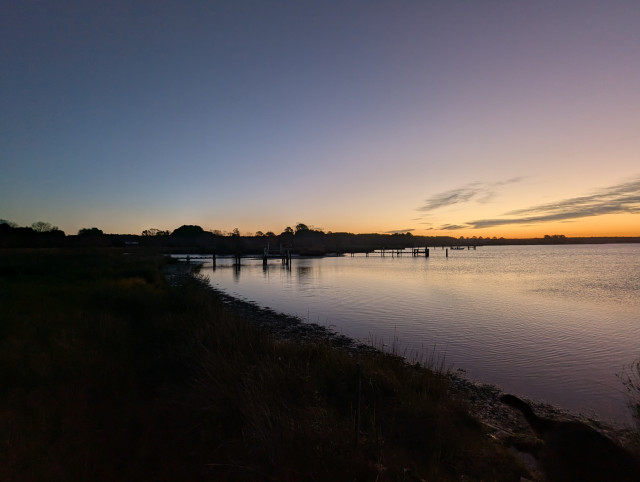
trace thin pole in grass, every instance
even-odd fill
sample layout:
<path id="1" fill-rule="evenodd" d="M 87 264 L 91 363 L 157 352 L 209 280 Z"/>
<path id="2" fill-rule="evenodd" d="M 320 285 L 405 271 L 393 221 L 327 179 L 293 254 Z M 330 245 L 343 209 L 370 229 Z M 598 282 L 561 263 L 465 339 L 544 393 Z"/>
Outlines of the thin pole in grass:
<path id="1" fill-rule="evenodd" d="M 359 362 L 357 365 L 357 379 L 356 402 L 356 410 L 355 431 L 355 435 L 354 444 L 357 448 L 359 442 L 360 422 L 360 412 L 361 390 L 361 367 Z"/>

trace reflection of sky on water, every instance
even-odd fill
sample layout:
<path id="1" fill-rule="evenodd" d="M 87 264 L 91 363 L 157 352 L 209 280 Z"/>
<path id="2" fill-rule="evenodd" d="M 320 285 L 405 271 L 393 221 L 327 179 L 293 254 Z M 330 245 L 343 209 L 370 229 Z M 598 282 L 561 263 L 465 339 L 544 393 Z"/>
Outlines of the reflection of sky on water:
<path id="1" fill-rule="evenodd" d="M 551 401 L 575 410 L 594 410 L 605 416 L 625 417 L 626 413 L 621 385 L 615 375 L 640 355 L 640 301 L 637 296 L 640 272 L 640 245 L 599 245 L 595 246 L 565 246 L 489 247 L 468 251 L 450 251 L 448 259 L 440 249 L 432 249 L 431 258 L 365 256 L 293 260 L 291 269 L 284 268 L 278 260 L 270 260 L 265 270 L 261 260 L 243 260 L 240 270 L 230 266 L 231 260 L 218 260 L 216 272 L 209 272 L 212 284 L 242 298 L 333 328 L 337 331 L 366 342 L 395 347 L 400 354 L 424 359 L 433 354 L 446 364 L 465 369 L 471 377 L 501 385 L 507 390 Z"/>

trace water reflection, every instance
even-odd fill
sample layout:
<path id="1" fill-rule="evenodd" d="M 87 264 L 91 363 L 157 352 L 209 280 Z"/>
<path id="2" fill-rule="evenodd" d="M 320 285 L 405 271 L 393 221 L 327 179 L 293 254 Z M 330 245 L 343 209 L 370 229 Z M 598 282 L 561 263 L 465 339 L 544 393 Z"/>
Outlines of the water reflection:
<path id="1" fill-rule="evenodd" d="M 621 385 L 615 375 L 637 358 L 640 344 L 640 299 L 637 295 L 640 266 L 640 245 L 608 246 L 511 246 L 452 251 L 447 259 L 445 250 L 433 250 L 429 258 L 405 256 L 364 256 L 292 260 L 290 270 L 274 260 L 264 267 L 261 260 L 243 260 L 242 279 L 235 269 L 218 269 L 211 277 L 211 283 L 233 295 L 324 325 L 333 325 L 337 331 L 365 342 L 396 347 L 399 353 L 413 355 L 435 346 L 446 364 L 465 369 L 471 378 L 501 385 L 506 390 L 555 403 L 574 410 L 595 411 L 601 415 L 622 418 L 628 415 Z"/>
<path id="2" fill-rule="evenodd" d="M 301 281 L 305 278 L 311 276 L 313 269 L 309 266 L 297 266 L 296 269 L 296 273 L 300 281 Z"/>

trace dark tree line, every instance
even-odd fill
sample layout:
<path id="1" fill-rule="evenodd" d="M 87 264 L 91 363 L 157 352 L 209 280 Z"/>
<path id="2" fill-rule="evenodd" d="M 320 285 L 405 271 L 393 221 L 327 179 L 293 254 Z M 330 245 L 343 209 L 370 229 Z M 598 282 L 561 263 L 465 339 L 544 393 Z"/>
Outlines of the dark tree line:
<path id="1" fill-rule="evenodd" d="M 410 233 L 382 234 L 356 234 L 345 232 L 327 232 L 302 223 L 295 224 L 295 229 L 288 225 L 280 234 L 259 231 L 252 235 L 242 235 L 237 227 L 227 234 L 217 230 L 207 231 L 196 225 L 183 225 L 172 231 L 153 228 L 146 229 L 139 235 L 128 235 L 106 234 L 97 227 L 79 229 L 78 235 L 68 235 L 49 223 L 40 221 L 29 227 L 20 227 L 10 221 L 0 220 L 0 247 L 129 247 L 133 246 L 148 247 L 170 252 L 194 252 L 228 254 L 259 254 L 268 246 L 270 250 L 288 249 L 295 253 L 303 255 L 322 255 L 333 253 L 369 252 L 378 249 L 398 249 L 418 247 L 553 244 L 584 244 L 625 242 L 640 243 L 640 238 L 569 238 L 560 234 L 546 235 L 542 238 L 516 239 L 474 237 L 470 238 L 445 236 L 417 236 Z"/>

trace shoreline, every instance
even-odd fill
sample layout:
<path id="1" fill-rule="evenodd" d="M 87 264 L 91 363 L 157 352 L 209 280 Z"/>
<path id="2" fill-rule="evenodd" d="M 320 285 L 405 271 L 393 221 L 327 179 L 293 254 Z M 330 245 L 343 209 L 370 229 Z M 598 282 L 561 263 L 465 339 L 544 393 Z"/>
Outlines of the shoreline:
<path id="1" fill-rule="evenodd" d="M 216 295 L 230 312 L 248 322 L 278 340 L 305 343 L 317 341 L 328 341 L 334 348 L 347 351 L 353 356 L 380 353 L 393 355 L 373 346 L 362 343 L 318 324 L 305 321 L 298 317 L 262 307 L 255 302 L 242 300 L 210 285 L 207 280 L 206 288 Z M 466 378 L 462 369 L 451 369 L 441 372 L 449 384 L 451 396 L 466 403 L 471 414 L 485 426 L 490 437 L 504 441 L 515 438 L 522 439 L 534 438 L 533 433 L 522 416 L 500 402 L 498 397 L 504 393 L 499 386 L 488 383 L 475 382 Z M 555 406 L 543 401 L 533 400 L 525 396 L 515 394 L 529 403 L 538 415 L 558 420 L 578 421 L 587 424 L 625 447 L 631 446 L 635 431 L 630 427 L 601 420 Z M 172 265 L 166 273 L 171 284 L 178 283 L 181 277 L 199 275 L 200 263 L 188 265 L 179 263 Z"/>

